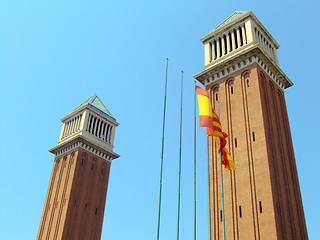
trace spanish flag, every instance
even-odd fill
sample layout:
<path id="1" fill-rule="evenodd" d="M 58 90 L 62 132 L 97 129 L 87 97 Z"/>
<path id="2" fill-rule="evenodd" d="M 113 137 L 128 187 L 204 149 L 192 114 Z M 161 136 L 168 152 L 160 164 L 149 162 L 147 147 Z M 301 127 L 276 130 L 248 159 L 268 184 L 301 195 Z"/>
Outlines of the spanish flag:
<path id="1" fill-rule="evenodd" d="M 219 150 L 222 154 L 222 163 L 227 169 L 232 170 L 236 170 L 232 159 L 229 153 L 225 147 L 226 145 L 226 138 L 229 136 L 224 132 L 222 130 L 221 123 L 218 116 L 213 109 L 211 103 L 209 96 L 206 90 L 200 87 L 196 86 L 196 90 L 197 94 L 199 110 L 200 127 L 207 127 L 207 136 L 214 136 L 217 146 Z"/>
<path id="2" fill-rule="evenodd" d="M 213 132 L 213 120 L 212 122 L 213 112 L 211 102 L 208 94 L 207 91 L 200 87 L 196 86 L 197 97 L 198 99 L 199 111 L 200 123 L 200 127 L 206 127 L 212 129 Z"/>

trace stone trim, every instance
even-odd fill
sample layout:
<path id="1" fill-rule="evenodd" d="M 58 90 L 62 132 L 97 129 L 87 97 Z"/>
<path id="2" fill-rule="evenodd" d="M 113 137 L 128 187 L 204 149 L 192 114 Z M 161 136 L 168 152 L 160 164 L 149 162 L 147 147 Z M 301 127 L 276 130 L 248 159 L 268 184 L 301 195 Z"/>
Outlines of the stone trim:
<path id="1" fill-rule="evenodd" d="M 257 63 L 274 82 L 284 91 L 285 87 L 270 69 L 263 62 L 258 56 L 255 55 L 248 58 L 230 66 L 226 67 L 210 76 L 203 81 L 203 84 L 206 86 L 215 82 L 239 70 L 243 69 L 249 65 L 253 63 Z"/>
<path id="2" fill-rule="evenodd" d="M 112 160 L 117 158 L 120 156 L 115 153 L 99 147 L 94 144 L 93 144 L 80 136 L 78 138 L 66 143 L 61 146 L 58 145 L 58 146 L 49 150 L 51 153 L 55 154 L 56 157 L 59 157 L 78 148 L 81 148 L 91 153 L 92 153 L 98 157 L 103 159 L 109 162 L 112 162 Z"/>

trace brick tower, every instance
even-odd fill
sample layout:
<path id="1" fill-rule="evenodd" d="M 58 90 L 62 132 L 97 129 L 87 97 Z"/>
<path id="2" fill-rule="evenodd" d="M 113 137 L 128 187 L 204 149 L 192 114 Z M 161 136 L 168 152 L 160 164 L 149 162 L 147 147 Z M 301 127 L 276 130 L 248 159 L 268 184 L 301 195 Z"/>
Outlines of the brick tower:
<path id="1" fill-rule="evenodd" d="M 94 95 L 61 120 L 63 124 L 59 141 L 57 146 L 49 150 L 51 153 L 55 154 L 55 158 L 40 224 L 38 232 L 37 240 L 62 240 L 100 240 L 102 227 L 111 161 L 120 156 L 113 152 L 113 146 L 115 129 L 118 124 L 115 119 L 99 99 L 97 95 Z"/>
<path id="2" fill-rule="evenodd" d="M 277 52 L 279 45 L 251 11 L 237 11 L 201 39 L 205 49 L 205 70 L 194 77 L 205 86 L 210 95 L 214 108 L 218 109 L 218 100 L 220 105 L 222 127 L 229 135 L 227 146 L 235 162 L 236 170 L 231 172 L 223 168 L 224 186 L 225 210 L 226 239 L 257 240 L 272 240 L 276 239 L 287 240 L 297 239 L 302 240 L 308 239 L 300 190 L 284 94 L 284 89 L 294 85 L 280 68 L 278 63 Z M 222 227 L 220 173 L 220 160 L 213 138 L 209 137 L 209 146 L 210 198 L 212 239 L 222 239 Z"/>

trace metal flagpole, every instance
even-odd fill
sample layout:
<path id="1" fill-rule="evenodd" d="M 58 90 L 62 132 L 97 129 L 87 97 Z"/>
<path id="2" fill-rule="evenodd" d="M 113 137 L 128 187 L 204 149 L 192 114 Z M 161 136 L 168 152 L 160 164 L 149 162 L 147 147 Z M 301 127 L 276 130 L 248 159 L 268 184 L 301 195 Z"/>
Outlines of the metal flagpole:
<path id="1" fill-rule="evenodd" d="M 161 147 L 160 166 L 160 173 L 159 190 L 158 209 L 157 228 L 156 240 L 159 240 L 160 221 L 160 217 L 161 201 L 162 183 L 162 176 L 163 160 L 164 144 L 164 140 L 165 122 L 166 104 L 167 83 L 168 65 L 168 57 L 166 60 L 166 69 L 165 82 L 165 86 L 164 103 L 163 120 L 162 139 Z"/>
<path id="2" fill-rule="evenodd" d="M 196 240 L 196 89 L 194 92 L 194 234 L 193 239 Z M 196 88 L 196 81 L 194 81 L 195 86 Z"/>
<path id="3" fill-rule="evenodd" d="M 209 240 L 211 240 L 211 208 L 210 201 L 211 197 L 209 196 L 211 196 L 210 191 L 210 178 L 209 161 L 209 138 L 207 135 L 207 171 L 208 177 L 207 175 L 208 183 L 208 202 L 209 214 L 209 218 L 208 222 L 209 226 Z"/>
<path id="4" fill-rule="evenodd" d="M 183 71 L 181 71 L 181 98 L 180 115 L 180 134 L 179 151 L 179 165 L 178 176 L 179 174 L 178 183 L 178 193 L 177 210 L 177 228 L 176 239 L 179 240 L 179 230 L 180 212 L 180 198 L 181 180 L 181 152 L 182 134 L 182 109 L 183 91 Z"/>
<path id="5" fill-rule="evenodd" d="M 223 240 L 225 240 L 225 234 L 226 236 L 225 229 L 225 222 L 224 205 L 224 197 L 223 180 L 223 174 L 222 169 L 223 171 L 222 164 L 222 153 L 220 150 L 220 161 L 221 165 L 220 163 L 221 173 L 221 186 L 222 202 L 222 214 L 223 230 Z M 220 118 L 220 103 L 218 100 L 218 108 L 219 120 Z"/>

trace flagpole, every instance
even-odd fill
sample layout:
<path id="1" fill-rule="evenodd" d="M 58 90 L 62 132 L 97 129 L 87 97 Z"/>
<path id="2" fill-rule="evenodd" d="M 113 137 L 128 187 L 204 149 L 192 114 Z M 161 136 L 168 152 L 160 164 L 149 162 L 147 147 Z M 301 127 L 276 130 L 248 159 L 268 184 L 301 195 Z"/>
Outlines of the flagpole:
<path id="1" fill-rule="evenodd" d="M 180 114 L 180 134 L 179 151 L 179 164 L 178 177 L 179 175 L 178 182 L 178 193 L 177 210 L 177 228 L 176 239 L 179 240 L 179 230 L 180 212 L 180 198 L 181 180 L 181 152 L 182 134 L 182 110 L 183 92 L 183 71 L 181 71 L 181 97 Z"/>
<path id="2" fill-rule="evenodd" d="M 208 177 L 207 175 L 208 183 L 208 200 L 209 216 L 209 240 L 211 240 L 211 206 L 210 201 L 211 197 L 210 190 L 210 178 L 209 161 L 209 138 L 207 135 L 207 173 Z"/>
<path id="3" fill-rule="evenodd" d="M 166 68 L 165 81 L 165 85 L 164 104 L 163 119 L 162 138 L 161 148 L 160 165 L 160 171 L 159 190 L 158 209 L 157 227 L 156 240 L 159 240 L 160 221 L 161 200 L 162 184 L 162 174 L 163 162 L 164 144 L 164 140 L 165 122 L 166 104 L 167 83 L 168 65 L 168 58 L 166 58 Z"/>
<path id="4" fill-rule="evenodd" d="M 196 89 L 194 92 L 194 234 L 193 239 L 196 240 Z M 196 81 L 194 81 L 195 87 L 196 85 Z"/>
<path id="5" fill-rule="evenodd" d="M 221 165 L 220 163 L 221 175 L 221 186 L 222 202 L 222 214 L 223 230 L 223 240 L 225 240 L 225 234 L 226 236 L 225 229 L 225 222 L 224 205 L 224 196 L 223 179 L 223 174 L 222 169 L 223 171 L 222 164 L 222 153 L 220 150 L 220 161 Z M 220 118 L 220 103 L 218 100 L 218 108 L 219 120 Z"/>

